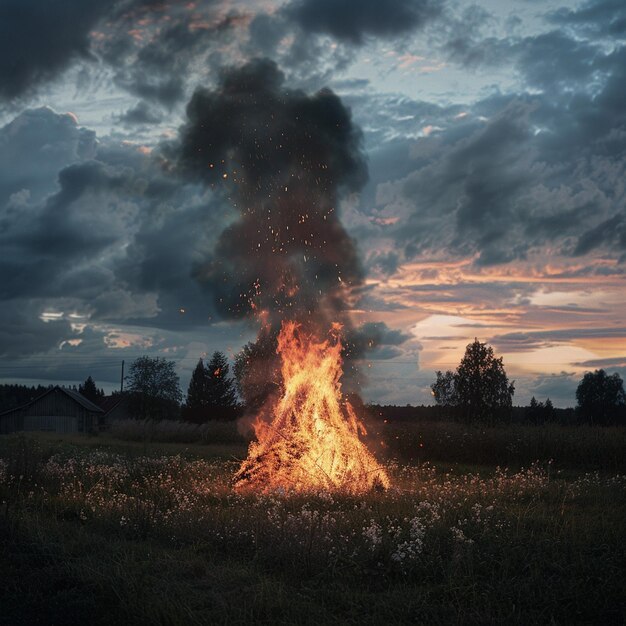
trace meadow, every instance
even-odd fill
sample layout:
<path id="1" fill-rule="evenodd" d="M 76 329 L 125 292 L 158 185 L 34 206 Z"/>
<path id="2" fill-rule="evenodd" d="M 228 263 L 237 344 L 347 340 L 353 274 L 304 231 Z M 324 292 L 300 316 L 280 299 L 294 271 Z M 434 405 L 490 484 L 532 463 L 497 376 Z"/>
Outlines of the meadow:
<path id="1" fill-rule="evenodd" d="M 534 427 L 469 428 L 453 423 L 410 424 L 399 422 L 369 428 L 392 479 L 392 489 L 363 496 L 328 494 L 238 494 L 231 488 L 231 477 L 247 448 L 235 425 L 117 424 L 108 434 L 89 438 L 13 434 L 0 438 L 0 624 L 209 624 L 222 623 L 465 624 L 621 624 L 625 615 L 626 512 L 625 429 Z"/>

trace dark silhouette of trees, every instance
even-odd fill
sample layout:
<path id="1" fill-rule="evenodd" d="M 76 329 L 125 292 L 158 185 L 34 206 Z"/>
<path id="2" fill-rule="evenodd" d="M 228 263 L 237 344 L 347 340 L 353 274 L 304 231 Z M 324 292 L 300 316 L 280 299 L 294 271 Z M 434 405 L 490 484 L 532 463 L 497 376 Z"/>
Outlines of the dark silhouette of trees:
<path id="1" fill-rule="evenodd" d="M 609 376 L 603 369 L 585 373 L 576 391 L 577 409 L 582 418 L 591 423 L 601 424 L 624 423 L 626 416 L 626 396 L 622 379 L 617 372 Z"/>
<path id="2" fill-rule="evenodd" d="M 256 342 L 246 344 L 235 357 L 234 372 L 237 390 L 247 409 L 253 411 L 260 409 L 268 397 L 278 389 L 281 380 L 280 365 L 280 359 L 276 352 L 277 337 L 276 333 L 268 333 L 259 337 Z"/>
<path id="3" fill-rule="evenodd" d="M 458 397 L 456 392 L 455 377 L 455 373 L 449 370 L 444 373 L 440 371 L 436 371 L 436 381 L 431 386 L 433 396 L 437 405 L 443 408 L 444 416 L 449 417 L 454 416 L 454 410 L 458 405 Z"/>
<path id="4" fill-rule="evenodd" d="M 13 408 L 20 406 L 27 403 L 45 392 L 51 385 L 45 386 L 41 385 L 33 386 L 28 386 L 16 384 L 0 384 L 0 412 L 6 411 Z"/>
<path id="5" fill-rule="evenodd" d="M 97 405 L 101 403 L 105 395 L 103 389 L 98 389 L 94 381 L 90 375 L 83 384 L 79 384 L 78 391 L 79 393 L 92 402 Z"/>
<path id="6" fill-rule="evenodd" d="M 160 357 L 144 356 L 135 360 L 130 366 L 128 376 L 126 377 L 130 412 L 136 417 L 142 419 L 174 419 L 179 417 L 181 394 L 179 378 L 175 371 L 175 363 Z"/>
<path id="7" fill-rule="evenodd" d="M 187 393 L 185 405 L 185 412 L 194 414 L 207 407 L 207 373 L 204 364 L 203 359 L 199 359 L 197 364 L 192 373 Z M 190 416 L 185 415 L 186 419 Z"/>
<path id="8" fill-rule="evenodd" d="M 550 399 L 546 399 L 545 403 L 537 401 L 534 395 L 525 411 L 525 417 L 528 422 L 538 425 L 556 420 L 556 412 Z"/>
<path id="9" fill-rule="evenodd" d="M 230 368 L 226 356 L 220 352 L 214 352 L 211 359 L 206 367 L 207 377 L 207 397 L 209 406 L 213 407 L 221 414 L 223 418 L 234 416 L 233 412 L 237 407 L 237 396 L 234 381 L 230 375 Z"/>
<path id="10" fill-rule="evenodd" d="M 233 419 L 237 417 L 239 409 L 234 381 L 230 374 L 230 367 L 226 356 L 220 352 L 215 352 L 206 366 L 201 358 L 193 371 L 188 390 L 187 399 L 183 411 L 183 416 L 186 420 L 201 423 L 211 419 Z"/>
<path id="11" fill-rule="evenodd" d="M 496 359 L 492 347 L 476 340 L 467 346 L 464 356 L 455 372 L 448 371 L 444 374 L 437 372 L 437 379 L 431 386 L 433 395 L 438 405 L 446 407 L 454 407 L 454 414 L 458 415 L 468 422 L 483 420 L 489 422 L 510 417 L 515 384 L 509 382 L 504 369 L 502 357 Z"/>

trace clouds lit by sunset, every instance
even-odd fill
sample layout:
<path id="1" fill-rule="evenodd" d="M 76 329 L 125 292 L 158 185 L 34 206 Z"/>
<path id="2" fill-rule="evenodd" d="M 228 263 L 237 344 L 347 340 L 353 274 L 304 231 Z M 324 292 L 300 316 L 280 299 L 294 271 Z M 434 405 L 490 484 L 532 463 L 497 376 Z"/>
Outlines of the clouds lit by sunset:
<path id="1" fill-rule="evenodd" d="M 474 337 L 493 346 L 516 385 L 515 405 L 550 397 L 556 406 L 572 406 L 577 383 L 584 372 L 596 368 L 626 373 L 626 4 L 612 0 L 476 3 L 415 0 L 353 2 L 349 0 L 225 1 L 56 0 L 26 8 L 21 0 L 6 0 L 0 7 L 0 378 L 5 382 L 79 382 L 89 373 L 108 390 L 119 384 L 119 364 L 146 353 L 174 359 L 184 387 L 199 357 L 220 349 L 231 356 L 256 335 L 259 322 L 245 315 L 241 303 L 271 292 L 274 266 L 244 263 L 237 257 L 239 241 L 276 237 L 276 223 L 265 233 L 266 214 L 296 215 L 324 226 L 335 253 L 322 252 L 327 240 L 313 244 L 317 254 L 296 260 L 310 280 L 307 307 L 326 297 L 326 310 L 348 317 L 367 348 L 358 354 L 365 400 L 391 404 L 428 404 L 435 370 L 453 369 Z M 309 150 L 300 160 L 319 191 L 315 206 L 280 150 L 294 152 L 303 141 Z M 253 94 L 234 111 L 232 95 Z M 247 158 L 261 143 L 266 160 Z M 230 113 L 242 130 L 228 136 Z M 339 307 L 336 292 L 351 292 Z M 282 307 L 292 306 L 282 291 Z"/>

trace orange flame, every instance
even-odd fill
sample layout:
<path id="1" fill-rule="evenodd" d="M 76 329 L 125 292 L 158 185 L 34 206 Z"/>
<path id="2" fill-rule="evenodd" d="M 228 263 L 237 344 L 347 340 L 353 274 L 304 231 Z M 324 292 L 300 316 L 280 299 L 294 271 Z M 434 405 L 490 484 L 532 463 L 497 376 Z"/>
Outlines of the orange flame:
<path id="1" fill-rule="evenodd" d="M 352 493 L 360 493 L 376 487 L 388 488 L 389 477 L 360 439 L 366 432 L 350 403 L 342 400 L 340 379 L 342 372 L 340 324 L 333 324 L 328 341 L 317 341 L 314 336 L 304 332 L 299 324 L 287 321 L 282 327 L 278 340 L 278 352 L 281 356 L 283 381 L 282 395 L 273 408 L 273 417 L 271 424 L 258 418 L 254 426 L 257 441 L 250 444 L 248 457 L 242 464 L 235 477 L 235 488 L 267 492 L 282 489 L 289 491 L 339 490 Z"/>

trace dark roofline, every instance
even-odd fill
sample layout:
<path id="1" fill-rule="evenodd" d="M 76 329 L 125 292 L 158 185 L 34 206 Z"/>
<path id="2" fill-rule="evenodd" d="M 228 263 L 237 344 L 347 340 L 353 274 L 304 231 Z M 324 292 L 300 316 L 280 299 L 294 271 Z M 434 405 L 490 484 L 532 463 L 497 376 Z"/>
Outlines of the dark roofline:
<path id="1" fill-rule="evenodd" d="M 103 409 L 89 400 L 77 391 L 71 390 L 61 387 L 59 387 L 65 394 L 76 401 L 89 411 L 95 412 L 104 413 Z"/>
<path id="2" fill-rule="evenodd" d="M 48 394 L 56 390 L 60 390 L 73 400 L 78 403 L 84 408 L 91 412 L 100 413 L 105 413 L 102 409 L 77 392 L 72 391 L 57 385 L 48 389 L 35 398 L 24 404 L 0 413 L 1 416 L 30 407 L 32 404 L 46 396 Z"/>
<path id="3" fill-rule="evenodd" d="M 125 393 L 118 393 L 120 394 L 105 396 L 103 399 L 101 408 L 103 409 L 105 416 L 107 415 L 120 404 L 123 399 L 125 399 Z"/>

